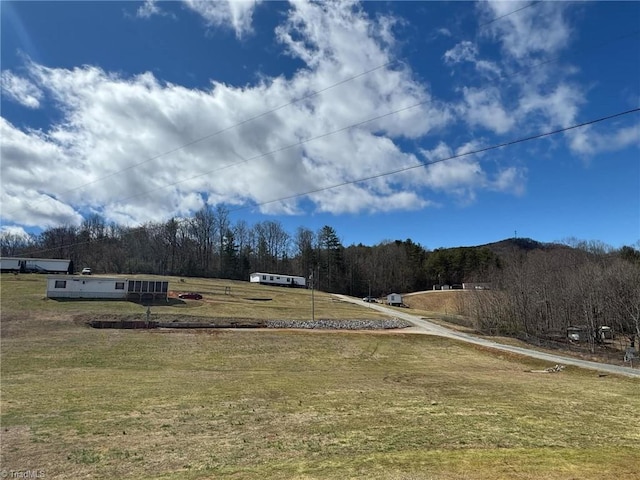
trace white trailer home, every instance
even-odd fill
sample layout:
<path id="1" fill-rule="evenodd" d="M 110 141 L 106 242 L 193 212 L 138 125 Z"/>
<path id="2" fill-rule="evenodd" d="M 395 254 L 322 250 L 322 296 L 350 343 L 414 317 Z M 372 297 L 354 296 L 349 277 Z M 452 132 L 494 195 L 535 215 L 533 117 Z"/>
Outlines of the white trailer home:
<path id="1" fill-rule="evenodd" d="M 31 273 L 69 273 L 70 260 L 66 259 L 23 258 L 16 257 L 5 257 L 0 260 L 0 267 L 1 271 L 9 271 Z"/>
<path id="2" fill-rule="evenodd" d="M 300 276 L 296 276 L 270 273 L 255 272 L 250 274 L 250 283 L 257 283 L 267 285 L 284 286 L 291 287 L 306 288 L 306 279 Z"/>
<path id="3" fill-rule="evenodd" d="M 127 293 L 127 279 L 99 277 L 86 277 L 61 275 L 47 277 L 47 298 L 79 298 L 126 299 Z"/>
<path id="4" fill-rule="evenodd" d="M 2 257 L 0 260 L 0 272 L 20 272 L 20 265 L 19 258 Z"/>
<path id="5" fill-rule="evenodd" d="M 387 304 L 391 306 L 401 306 L 403 305 L 402 296 L 399 294 L 394 293 L 387 295 Z"/>
<path id="6" fill-rule="evenodd" d="M 168 289 L 168 281 L 160 281 L 152 280 L 99 277 L 60 275 L 58 276 L 48 276 L 47 281 L 47 298 L 54 298 L 114 299 L 135 300 L 153 299 L 151 300 L 167 299 Z"/>

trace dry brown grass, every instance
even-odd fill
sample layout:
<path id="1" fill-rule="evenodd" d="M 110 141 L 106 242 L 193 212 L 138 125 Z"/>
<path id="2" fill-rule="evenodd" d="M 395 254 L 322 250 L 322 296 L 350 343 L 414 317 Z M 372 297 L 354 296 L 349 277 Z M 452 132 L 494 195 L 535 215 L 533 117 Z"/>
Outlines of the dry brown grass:
<path id="1" fill-rule="evenodd" d="M 635 427 L 640 421 L 639 380 L 599 375 L 572 367 L 552 376 L 525 372 L 547 366 L 542 363 L 426 335 L 263 331 L 147 331 L 95 330 L 69 320 L 74 313 L 66 303 L 29 312 L 16 310 L 12 293 L 3 286 L 2 319 L 10 324 L 1 340 L 1 464 L 5 471 L 42 471 L 46 478 L 226 478 L 249 479 L 313 478 L 474 479 L 590 479 L 631 478 L 638 475 L 640 433 Z"/>
<path id="2" fill-rule="evenodd" d="M 420 293 L 404 295 L 403 302 L 411 308 L 416 310 L 447 315 L 455 315 L 459 313 L 460 309 L 459 305 L 461 296 L 469 293 L 462 290 L 438 291 L 421 292 Z"/>

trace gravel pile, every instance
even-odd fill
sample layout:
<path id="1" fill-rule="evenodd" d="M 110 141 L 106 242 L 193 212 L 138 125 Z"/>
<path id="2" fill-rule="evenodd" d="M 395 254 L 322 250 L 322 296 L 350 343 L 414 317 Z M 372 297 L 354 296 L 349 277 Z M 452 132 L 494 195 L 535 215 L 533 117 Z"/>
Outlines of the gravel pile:
<path id="1" fill-rule="evenodd" d="M 347 320 L 316 319 L 315 321 L 307 320 L 267 320 L 267 328 L 289 328 L 312 329 L 332 329 L 355 330 L 379 330 L 404 328 L 412 326 L 410 323 L 397 319 L 373 320 L 359 319 Z"/>

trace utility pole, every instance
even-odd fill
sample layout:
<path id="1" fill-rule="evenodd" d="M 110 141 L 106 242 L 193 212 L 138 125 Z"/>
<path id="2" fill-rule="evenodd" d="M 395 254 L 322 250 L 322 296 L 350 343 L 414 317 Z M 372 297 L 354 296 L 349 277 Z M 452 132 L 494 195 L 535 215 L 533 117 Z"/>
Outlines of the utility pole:
<path id="1" fill-rule="evenodd" d="M 313 268 L 309 276 L 309 280 L 311 285 L 311 293 L 312 313 L 312 322 L 315 322 L 315 315 L 314 294 L 314 273 Z"/>

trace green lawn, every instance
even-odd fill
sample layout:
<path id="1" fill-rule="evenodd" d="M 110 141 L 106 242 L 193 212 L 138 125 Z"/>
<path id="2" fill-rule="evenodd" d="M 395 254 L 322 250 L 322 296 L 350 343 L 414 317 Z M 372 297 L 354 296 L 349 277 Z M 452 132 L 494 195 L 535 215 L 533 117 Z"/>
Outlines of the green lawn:
<path id="1" fill-rule="evenodd" d="M 47 478 L 238 478 L 261 478 L 537 479 L 586 479 L 637 478 L 640 474 L 640 381 L 573 368 L 554 374 L 526 373 L 549 365 L 434 337 L 396 333 L 245 331 L 94 330 L 74 320 L 79 303 L 120 312 L 143 307 L 115 302 L 55 302 L 43 299 L 44 291 L 28 300 L 16 298 L 21 290 L 2 276 L 1 403 L 1 462 L 3 471 L 43 471 Z M 20 282 L 43 282 L 36 276 Z M 294 306 L 282 307 L 294 316 Z"/>

